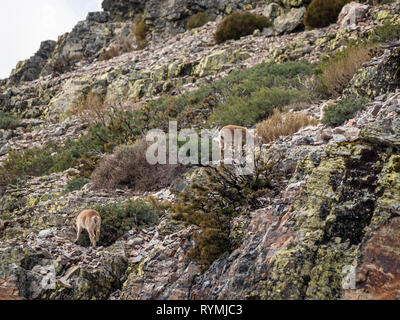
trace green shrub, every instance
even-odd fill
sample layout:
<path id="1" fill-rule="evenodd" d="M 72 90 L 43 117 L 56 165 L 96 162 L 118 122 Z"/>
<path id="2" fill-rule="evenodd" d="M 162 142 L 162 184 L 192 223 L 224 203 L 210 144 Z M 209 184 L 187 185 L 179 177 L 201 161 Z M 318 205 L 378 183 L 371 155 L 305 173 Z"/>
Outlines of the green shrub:
<path id="1" fill-rule="evenodd" d="M 260 15 L 256 15 L 249 12 L 236 12 L 226 17 L 225 17 L 218 27 L 216 32 L 214 38 L 217 44 L 219 44 L 232 39 L 237 40 L 244 36 L 251 35 L 257 29 L 262 30 L 267 27 L 271 26 L 270 20 L 266 17 Z"/>
<path id="2" fill-rule="evenodd" d="M 351 2 L 353 0 L 313 0 L 307 9 L 304 22 L 307 28 L 311 29 L 316 28 L 321 28 L 337 22 L 338 17 L 344 5 Z"/>
<path id="3" fill-rule="evenodd" d="M 227 124 L 246 125 L 252 126 L 269 115 L 275 107 L 280 109 L 293 106 L 307 105 L 312 97 L 305 84 L 314 72 L 314 66 L 304 60 L 300 62 L 289 62 L 281 64 L 271 63 L 264 63 L 248 69 L 235 71 L 223 78 L 210 84 L 203 85 L 199 89 L 176 97 L 166 96 L 151 101 L 144 107 L 134 112 L 128 111 L 117 116 L 115 123 L 118 127 L 122 122 L 124 127 L 134 135 L 143 134 L 147 131 L 155 128 L 167 131 L 169 120 L 178 120 L 179 129 L 191 127 L 198 129 L 206 127 L 210 128 Z"/>
<path id="4" fill-rule="evenodd" d="M 141 229 L 147 227 L 156 225 L 158 223 L 160 212 L 148 203 L 142 200 L 136 200 L 134 201 L 130 200 L 122 203 L 113 203 L 95 207 L 94 210 L 98 211 L 102 218 L 101 235 L 99 245 L 108 246 L 112 244 L 125 234 L 134 228 Z"/>
<path id="5" fill-rule="evenodd" d="M 8 160 L 4 162 L 0 169 L 0 185 L 6 185 L 10 183 L 15 183 L 19 178 L 23 178 L 27 176 L 40 176 L 47 174 L 64 171 L 72 167 L 80 167 L 82 177 L 89 178 L 97 163 L 101 154 L 112 152 L 114 147 L 124 142 L 126 137 L 119 132 L 113 131 L 111 129 L 100 124 L 96 124 L 90 128 L 88 133 L 82 136 L 76 141 L 68 139 L 63 146 L 56 143 L 50 143 L 41 148 L 37 147 L 20 151 L 10 151 Z"/>
<path id="6" fill-rule="evenodd" d="M 273 176 L 271 173 L 272 166 L 268 166 L 259 164 L 254 175 L 244 176 L 239 176 L 235 174 L 230 166 L 224 166 L 216 168 L 208 168 L 204 170 L 204 174 L 195 182 L 191 184 L 189 191 L 184 191 L 179 194 L 175 203 L 171 208 L 174 213 L 173 218 L 200 227 L 200 232 L 194 235 L 193 239 L 195 243 L 194 248 L 188 253 L 188 257 L 201 265 L 204 271 L 217 259 L 227 252 L 233 251 L 238 245 L 237 240 L 230 237 L 233 219 L 248 212 L 249 208 L 257 208 L 257 198 L 271 193 L 273 188 L 271 182 Z"/>
<path id="7" fill-rule="evenodd" d="M 356 111 L 363 109 L 365 104 L 365 100 L 361 98 L 350 97 L 340 101 L 337 105 L 328 106 L 325 111 L 324 116 L 322 121 L 324 125 L 328 125 L 337 126 L 343 124 L 347 120 L 351 119 Z"/>
<path id="8" fill-rule="evenodd" d="M 11 114 L 0 111 L 0 129 L 6 129 L 4 130 L 14 129 L 19 125 L 20 121 L 17 117 Z"/>
<path id="9" fill-rule="evenodd" d="M 205 12 L 200 12 L 190 17 L 187 22 L 187 29 L 189 29 L 189 30 L 201 27 L 208 23 L 208 22 L 213 20 L 214 19 Z"/>
<path id="10" fill-rule="evenodd" d="M 74 191 L 78 191 L 82 189 L 85 185 L 89 183 L 90 181 L 89 179 L 77 177 L 78 178 L 74 178 L 68 181 L 67 185 L 65 188 L 64 193 L 66 194 Z"/>
<path id="11" fill-rule="evenodd" d="M 222 126 L 232 124 L 246 126 L 252 126 L 271 115 L 274 109 L 282 110 L 286 106 L 305 103 L 310 101 L 310 95 L 304 84 L 306 78 L 312 75 L 313 71 L 313 66 L 304 61 L 299 63 L 295 62 L 283 63 L 285 64 L 265 63 L 249 69 L 232 73 L 229 77 L 222 79 L 218 86 L 223 88 L 221 91 L 224 98 L 218 106 L 213 111 L 208 120 L 209 126 Z"/>
<path id="12" fill-rule="evenodd" d="M 369 36 L 369 40 L 373 43 L 381 43 L 398 40 L 400 37 L 400 24 L 396 24 L 391 22 L 392 21 L 385 21 L 384 24 L 376 27 L 370 32 Z"/>
<path id="13" fill-rule="evenodd" d="M 274 88 L 262 88 L 252 93 L 246 97 L 242 97 L 233 95 L 228 97 L 227 102 L 216 109 L 210 118 L 210 122 L 217 123 L 221 126 L 232 124 L 243 126 L 250 126 L 272 115 L 274 109 L 282 110 L 286 106 L 293 104 L 305 102 L 309 100 L 309 98 L 306 92 L 296 89 Z"/>

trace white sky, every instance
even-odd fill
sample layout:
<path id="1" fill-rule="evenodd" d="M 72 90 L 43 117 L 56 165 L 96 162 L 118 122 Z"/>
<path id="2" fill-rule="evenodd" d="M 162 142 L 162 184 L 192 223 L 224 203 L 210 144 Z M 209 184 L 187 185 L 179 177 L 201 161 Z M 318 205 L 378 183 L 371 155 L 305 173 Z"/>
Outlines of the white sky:
<path id="1" fill-rule="evenodd" d="M 41 0 L 37 1 L 27 0 L 19 0 L 7 1 L 1 0 L 0 3 L 0 79 L 7 78 L 18 61 L 27 59 L 33 55 L 39 48 L 42 41 L 47 40 L 57 40 L 58 36 L 70 31 L 78 21 L 85 19 L 88 12 L 93 11 L 102 11 L 101 6 L 102 0 Z"/>

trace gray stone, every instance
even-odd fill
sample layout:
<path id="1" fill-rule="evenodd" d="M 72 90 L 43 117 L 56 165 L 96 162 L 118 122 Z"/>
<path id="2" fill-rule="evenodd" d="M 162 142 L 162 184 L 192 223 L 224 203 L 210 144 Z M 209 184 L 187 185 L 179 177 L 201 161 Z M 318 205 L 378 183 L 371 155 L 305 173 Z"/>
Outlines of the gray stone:
<path id="1" fill-rule="evenodd" d="M 263 30 L 263 34 L 265 37 L 269 37 L 274 35 L 274 32 L 273 28 L 264 28 Z"/>
<path id="2" fill-rule="evenodd" d="M 357 25 L 364 17 L 366 13 L 368 10 L 369 6 L 355 2 L 351 2 L 343 7 L 341 12 L 339 15 L 338 19 L 338 23 L 340 26 L 340 28 L 344 28 L 353 27 Z"/>
<path id="3" fill-rule="evenodd" d="M 56 41 L 49 40 L 41 43 L 40 48 L 37 53 L 28 60 L 19 62 L 16 67 L 12 72 L 9 79 L 9 83 L 11 84 L 27 81 L 32 81 L 38 79 L 41 73 L 43 68 L 52 54 L 56 46 Z"/>
<path id="4" fill-rule="evenodd" d="M 276 3 L 272 3 L 268 4 L 264 11 L 263 15 L 271 19 L 272 20 L 276 18 L 281 14 L 283 9 Z"/>
<path id="5" fill-rule="evenodd" d="M 4 156 L 5 155 L 11 150 L 12 150 L 12 148 L 10 144 L 8 143 L 6 143 L 0 150 L 0 156 Z"/>
<path id="6" fill-rule="evenodd" d="M 43 230 L 39 232 L 39 237 L 45 239 L 43 238 L 48 238 L 52 236 L 53 234 L 52 230 L 48 230 L 50 229 L 46 230 Z"/>
<path id="7" fill-rule="evenodd" d="M 282 15 L 275 19 L 274 23 L 274 27 L 277 34 L 289 33 L 293 31 L 299 27 L 303 24 L 304 17 L 306 9 L 303 7 L 299 8 L 293 8 L 287 13 Z"/>

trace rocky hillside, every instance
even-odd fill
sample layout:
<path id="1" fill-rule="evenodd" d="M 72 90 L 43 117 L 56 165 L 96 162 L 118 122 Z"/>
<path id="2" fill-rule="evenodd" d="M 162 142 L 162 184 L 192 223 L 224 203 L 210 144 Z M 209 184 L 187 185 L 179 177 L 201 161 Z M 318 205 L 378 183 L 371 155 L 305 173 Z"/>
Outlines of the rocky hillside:
<path id="1" fill-rule="evenodd" d="M 315 0 L 282 1 L 212 0 L 147 1 L 103 0 L 103 12 L 91 13 L 69 33 L 60 36 L 58 41 L 44 41 L 34 56 L 18 64 L 8 79 L 0 82 L 0 299 L 336 299 L 400 299 L 400 20 L 400 1 L 351 2 L 339 10 L 333 21 L 317 28 L 309 25 Z M 235 176 L 229 167 L 150 167 L 143 161 L 142 138 L 149 129 L 168 129 L 167 120 L 177 120 L 180 128 L 212 128 L 232 124 L 256 128 L 264 140 L 257 150 L 259 165 L 254 176 L 243 178 Z M 218 44 L 213 35 L 234 12 L 247 12 L 268 18 L 268 24 L 245 35 Z M 90 248 L 86 234 L 75 244 L 74 218 L 84 209 L 97 209 L 103 216 L 102 238 L 97 249 Z M 188 27 L 200 13 L 208 18 L 198 26 Z M 308 120 L 300 125 L 299 115 Z"/>

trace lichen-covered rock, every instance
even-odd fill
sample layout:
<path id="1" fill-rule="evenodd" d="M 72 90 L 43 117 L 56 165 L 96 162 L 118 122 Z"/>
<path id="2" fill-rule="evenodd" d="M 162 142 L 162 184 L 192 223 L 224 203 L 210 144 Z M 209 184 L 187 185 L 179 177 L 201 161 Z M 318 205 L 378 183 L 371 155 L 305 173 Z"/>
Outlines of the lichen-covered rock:
<path id="1" fill-rule="evenodd" d="M 396 150 L 400 149 L 400 119 L 397 117 L 391 117 L 386 119 L 380 120 L 367 125 L 362 130 L 361 134 L 363 138 L 371 143 L 384 147 L 388 147 L 390 149 Z"/>
<path id="2" fill-rule="evenodd" d="M 273 2 L 267 5 L 263 13 L 263 15 L 273 20 L 280 16 L 284 11 L 284 9 L 278 4 Z"/>
<path id="3" fill-rule="evenodd" d="M 25 81 L 31 81 L 39 78 L 43 68 L 52 54 L 56 46 L 56 42 L 49 40 L 41 43 L 40 48 L 37 53 L 28 60 L 19 62 L 15 69 L 12 72 L 9 78 L 9 83 L 13 84 Z"/>
<path id="4" fill-rule="evenodd" d="M 283 5 L 289 8 L 293 7 L 297 7 L 304 6 L 308 5 L 313 0 L 283 0 L 281 1 L 280 1 Z"/>
<path id="5" fill-rule="evenodd" d="M 22 298 L 20 297 L 18 288 L 16 283 L 14 282 L 9 281 L 0 278 L 0 301 L 3 300 L 8 300 L 6 301 L 15 300 L 22 300 Z"/>
<path id="6" fill-rule="evenodd" d="M 274 27 L 277 34 L 288 33 L 292 32 L 293 31 L 299 27 L 303 25 L 304 16 L 306 11 L 307 10 L 303 7 L 299 8 L 293 8 L 288 12 L 278 17 L 274 20 Z"/>
<path id="7" fill-rule="evenodd" d="M 84 59 L 92 61 L 99 56 L 104 49 L 108 47 L 111 42 L 116 38 L 124 25 L 120 23 L 108 23 L 108 14 L 104 13 L 92 14 L 88 15 L 87 19 L 78 23 L 71 32 L 60 36 L 58 40 L 51 58 L 48 60 L 41 73 L 44 76 L 54 73 L 63 73 L 70 70 L 78 62 Z"/>
<path id="8" fill-rule="evenodd" d="M 395 49 L 388 54 L 382 55 L 383 61 L 371 65 L 361 69 L 356 73 L 349 85 L 343 94 L 347 95 L 368 96 L 366 97 L 374 98 L 386 93 L 392 92 L 399 88 L 400 88 L 400 50 Z"/>
<path id="9" fill-rule="evenodd" d="M 157 32 L 174 34 L 186 31 L 186 23 L 188 18 L 196 13 L 205 11 L 209 14 L 214 16 L 230 14 L 235 11 L 243 9 L 251 9 L 254 4 L 251 0 L 186 0 L 176 0 L 172 1 L 152 0 L 148 1 L 140 0 L 131 1 L 123 0 L 105 0 L 102 5 L 104 10 L 110 12 L 111 17 L 114 21 L 129 20 L 139 13 L 143 14 L 147 24 Z"/>
<path id="10" fill-rule="evenodd" d="M 195 68 L 194 73 L 196 76 L 203 77 L 209 75 L 215 74 L 229 68 L 232 64 L 248 59 L 249 57 L 248 53 L 238 50 L 228 49 L 226 50 L 218 51 L 202 59 L 197 67 Z"/>
<path id="11" fill-rule="evenodd" d="M 353 27 L 357 25 L 364 17 L 368 9 L 368 5 L 361 4 L 356 2 L 351 2 L 343 7 L 341 12 L 339 15 L 338 20 L 338 24 L 339 24 L 341 28 Z"/>
<path id="12" fill-rule="evenodd" d="M 150 242 L 147 256 L 142 256 L 140 260 L 130 267 L 130 274 L 122 289 L 121 300 L 185 300 L 189 299 L 193 281 L 200 274 L 200 269 L 198 265 L 186 259 L 186 254 L 193 246 L 190 240 L 191 234 L 195 231 L 192 227 L 167 236 L 164 240 L 157 242 L 157 244 Z"/>

